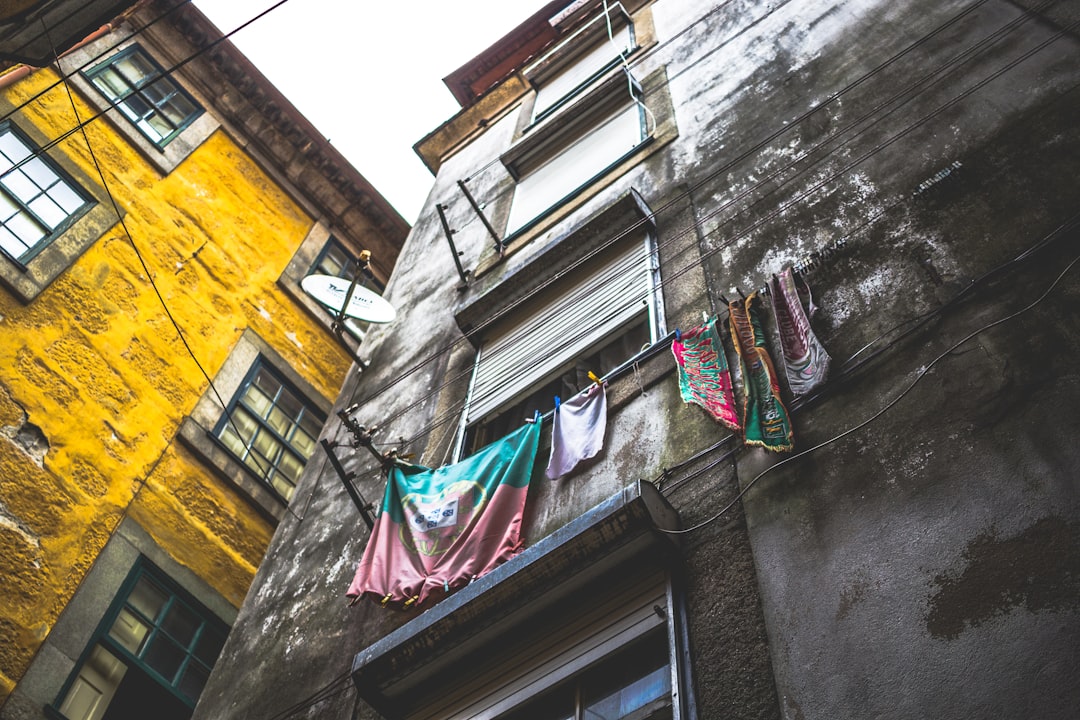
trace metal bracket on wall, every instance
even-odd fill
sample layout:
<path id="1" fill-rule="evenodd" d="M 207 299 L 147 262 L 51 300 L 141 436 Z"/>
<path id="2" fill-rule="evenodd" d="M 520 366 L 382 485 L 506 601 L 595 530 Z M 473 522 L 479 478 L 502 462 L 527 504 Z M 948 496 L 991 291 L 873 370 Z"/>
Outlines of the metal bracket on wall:
<path id="1" fill-rule="evenodd" d="M 495 242 L 495 248 L 501 258 L 505 251 L 502 240 L 490 223 L 469 190 L 463 179 L 456 182 L 473 209 L 477 214 L 485 227 Z"/>
<path id="2" fill-rule="evenodd" d="M 445 214 L 446 207 L 440 203 L 436 203 L 436 207 L 444 232 L 449 244 L 454 262 L 462 282 L 462 284 L 458 286 L 458 290 L 463 290 L 468 287 L 470 280 L 470 275 L 469 271 L 464 270 L 460 260 L 460 253 L 457 249 L 453 239 L 456 230 L 451 229 Z"/>
<path id="3" fill-rule="evenodd" d="M 356 473 L 346 472 L 334 451 L 335 445 L 323 438 L 320 442 L 350 497 L 356 506 L 369 530 L 374 530 L 374 520 L 372 516 L 374 505 L 364 499 L 362 495 L 352 483 Z"/>

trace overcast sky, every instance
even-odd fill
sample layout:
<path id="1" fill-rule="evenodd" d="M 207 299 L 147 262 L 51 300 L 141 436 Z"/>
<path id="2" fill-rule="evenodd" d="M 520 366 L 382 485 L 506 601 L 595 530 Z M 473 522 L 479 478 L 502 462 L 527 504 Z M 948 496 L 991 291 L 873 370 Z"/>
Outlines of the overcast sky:
<path id="1" fill-rule="evenodd" d="M 369 0 L 289 0 L 230 39 L 391 203 L 410 224 L 415 221 L 433 178 L 413 151 L 412 145 L 460 109 L 441 80 L 532 14 L 543 0 L 481 0 L 376 2 Z M 194 0 L 196 4 L 225 34 L 274 5 L 278 0 Z"/>

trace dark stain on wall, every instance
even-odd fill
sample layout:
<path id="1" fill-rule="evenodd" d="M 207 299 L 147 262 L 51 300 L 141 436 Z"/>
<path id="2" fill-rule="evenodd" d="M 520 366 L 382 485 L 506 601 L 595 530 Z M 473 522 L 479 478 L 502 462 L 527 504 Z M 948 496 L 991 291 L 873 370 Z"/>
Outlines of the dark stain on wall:
<path id="1" fill-rule="evenodd" d="M 929 597 L 928 630 L 937 639 L 956 639 L 967 627 L 976 627 L 990 619 L 1023 609 L 1031 613 L 1043 611 L 1064 612 L 1080 610 L 1080 525 L 1052 516 L 1040 520 L 1014 537 L 1002 539 L 991 529 L 970 542 L 964 554 L 966 566 L 959 575 L 939 574 L 932 581 L 936 589 Z"/>

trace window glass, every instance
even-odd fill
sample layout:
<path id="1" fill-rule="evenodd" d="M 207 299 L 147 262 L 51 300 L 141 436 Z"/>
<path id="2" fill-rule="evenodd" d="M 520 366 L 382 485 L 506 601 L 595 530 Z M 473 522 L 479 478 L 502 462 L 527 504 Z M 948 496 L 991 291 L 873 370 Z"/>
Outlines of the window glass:
<path id="1" fill-rule="evenodd" d="M 619 160 L 640 145 L 644 138 L 644 128 L 639 107 L 634 103 L 627 103 L 576 137 L 571 138 L 549 158 L 538 167 L 525 174 L 516 185 L 507 227 L 507 236 L 518 231 L 545 212 L 577 193 Z"/>
<path id="2" fill-rule="evenodd" d="M 223 414 L 215 433 L 225 446 L 258 477 L 286 500 L 290 499 L 306 462 L 314 452 L 315 440 L 326 418 L 271 371 L 260 357 L 235 396 L 227 413 Z"/>
<path id="3" fill-rule="evenodd" d="M 87 197 L 46 155 L 31 157 L 38 150 L 9 123 L 2 123 L 0 127 L 0 227 L 0 246 L 6 254 L 18 261 L 25 262 L 61 233 L 69 221 L 89 208 Z"/>
<path id="4" fill-rule="evenodd" d="M 59 712 L 69 720 L 100 720 L 111 717 L 129 717 L 140 708 L 149 708 L 155 717 L 169 718 L 189 717 L 223 644 L 227 628 L 208 611 L 176 589 L 154 568 L 139 562 L 91 640 L 91 648 L 62 691 Z"/>
<path id="5" fill-rule="evenodd" d="M 202 109 L 171 77 L 165 76 L 164 71 L 140 46 L 134 45 L 88 71 L 85 75 L 158 148 L 163 148 L 202 113 Z"/>
<path id="6" fill-rule="evenodd" d="M 608 39 L 606 26 L 600 38 L 594 42 L 591 48 L 568 65 L 541 81 L 537 81 L 538 90 L 534 106 L 534 118 L 541 118 L 563 100 L 575 93 L 595 79 L 597 75 L 612 67 L 620 61 L 620 57 L 628 55 L 632 47 L 632 35 L 630 25 L 613 28 L 613 41 Z M 597 21 L 603 23 L 602 15 Z"/>

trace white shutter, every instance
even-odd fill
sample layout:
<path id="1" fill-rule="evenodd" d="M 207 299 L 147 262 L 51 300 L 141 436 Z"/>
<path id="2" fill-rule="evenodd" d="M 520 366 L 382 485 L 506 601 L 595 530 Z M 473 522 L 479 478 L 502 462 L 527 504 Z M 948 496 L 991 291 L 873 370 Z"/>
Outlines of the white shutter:
<path id="1" fill-rule="evenodd" d="M 625 249 L 599 266 L 590 267 L 586 276 L 580 277 L 558 297 L 546 303 L 512 329 L 487 341 L 481 349 L 467 418 L 472 422 L 547 379 L 561 367 L 622 326 L 648 312 L 649 276 L 646 244 L 641 236 L 631 241 Z"/>

